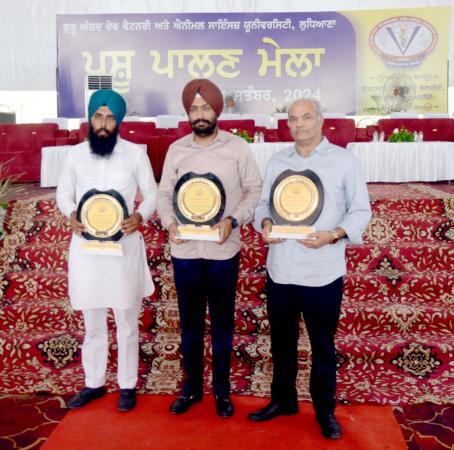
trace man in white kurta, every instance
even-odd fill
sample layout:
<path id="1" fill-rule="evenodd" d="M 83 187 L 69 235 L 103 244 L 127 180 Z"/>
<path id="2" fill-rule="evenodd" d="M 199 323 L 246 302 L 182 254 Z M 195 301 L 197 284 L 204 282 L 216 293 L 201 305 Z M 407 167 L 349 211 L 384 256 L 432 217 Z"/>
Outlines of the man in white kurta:
<path id="1" fill-rule="evenodd" d="M 126 108 L 123 98 L 113 91 L 96 91 L 91 98 L 89 107 L 90 139 L 74 147 L 68 154 L 57 188 L 57 203 L 61 211 L 69 218 L 73 232 L 69 253 L 68 270 L 69 295 L 72 307 L 83 312 L 85 328 L 85 336 L 82 348 L 82 362 L 85 374 L 85 387 L 66 404 L 70 408 L 78 408 L 103 395 L 108 353 L 107 308 L 112 308 L 116 322 L 118 351 L 118 383 L 121 391 L 118 406 L 119 411 L 127 411 L 135 407 L 135 391 L 138 375 L 138 361 L 139 343 L 138 320 L 142 298 L 151 294 L 154 289 L 146 258 L 143 236 L 137 230 L 138 225 L 149 217 L 155 208 L 156 185 L 148 156 L 143 148 L 115 136 L 123 118 Z M 85 239 L 80 235 L 84 228 L 76 217 L 76 210 L 82 196 L 92 188 L 101 191 L 116 190 L 124 199 L 130 216 L 122 222 L 123 237 L 118 241 L 122 246 L 123 256 L 96 255 L 84 253 L 83 246 Z M 111 139 L 111 154 L 96 154 L 94 150 L 98 141 L 102 142 L 104 137 Z M 138 188 L 144 199 L 134 213 L 134 202 Z"/>

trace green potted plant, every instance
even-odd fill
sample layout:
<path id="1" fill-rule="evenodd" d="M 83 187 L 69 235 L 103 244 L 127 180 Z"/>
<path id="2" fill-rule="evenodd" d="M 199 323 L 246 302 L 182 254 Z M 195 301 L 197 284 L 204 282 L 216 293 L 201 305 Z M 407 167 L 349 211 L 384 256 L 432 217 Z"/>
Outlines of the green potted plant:
<path id="1" fill-rule="evenodd" d="M 253 137 L 248 134 L 246 130 L 244 130 L 233 128 L 235 129 L 231 129 L 231 132 L 236 135 L 242 138 L 248 142 L 248 143 L 252 143 L 253 141 Z"/>
<path id="2" fill-rule="evenodd" d="M 398 129 L 394 129 L 393 133 L 388 136 L 388 142 L 414 142 L 414 137 L 413 133 L 412 133 L 402 126 Z"/>
<path id="3" fill-rule="evenodd" d="M 8 195 L 13 191 L 18 192 L 23 190 L 23 187 L 13 186 L 12 183 L 17 180 L 20 175 L 6 175 L 8 166 L 12 160 L 9 160 L 5 162 L 0 162 L 0 242 L 4 237 L 4 229 L 3 227 L 5 219 L 7 207 L 8 207 Z"/>

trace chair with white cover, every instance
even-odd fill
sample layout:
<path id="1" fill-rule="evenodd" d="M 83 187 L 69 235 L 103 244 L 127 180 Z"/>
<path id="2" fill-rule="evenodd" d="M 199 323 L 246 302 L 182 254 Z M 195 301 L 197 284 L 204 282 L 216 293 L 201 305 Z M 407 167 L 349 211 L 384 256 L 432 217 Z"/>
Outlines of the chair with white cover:
<path id="1" fill-rule="evenodd" d="M 282 119 L 288 120 L 288 114 L 287 112 L 283 113 L 279 112 L 275 112 L 277 113 L 274 113 L 272 117 L 271 116 L 270 127 L 268 128 L 277 129 L 278 127 L 278 121 Z"/>
<path id="2" fill-rule="evenodd" d="M 415 112 L 391 112 L 390 114 L 390 118 L 419 118 L 419 114 Z"/>
<path id="3" fill-rule="evenodd" d="M 178 124 L 179 122 L 187 120 L 187 117 L 182 115 L 157 115 L 156 118 L 156 127 L 159 128 L 178 128 Z"/>
<path id="4" fill-rule="evenodd" d="M 324 118 L 345 118 L 346 116 L 346 114 L 342 113 L 336 113 L 328 112 L 324 112 L 323 115 Z"/>
<path id="5" fill-rule="evenodd" d="M 218 118 L 218 120 L 239 120 L 242 118 L 241 114 L 237 113 L 221 113 L 221 114 Z"/>
<path id="6" fill-rule="evenodd" d="M 251 119 L 255 121 L 255 126 L 260 127 L 270 128 L 271 122 L 271 117 L 269 114 L 255 113 L 245 113 L 241 115 L 241 119 L 245 119 L 246 120 Z"/>
<path id="7" fill-rule="evenodd" d="M 44 123 L 55 123 L 57 124 L 59 129 L 66 130 L 68 129 L 68 118 L 58 117 L 54 118 L 43 118 L 41 122 Z"/>
<path id="8" fill-rule="evenodd" d="M 426 112 L 428 113 L 423 113 L 422 117 L 425 118 L 450 118 L 450 117 L 449 113 L 435 112 Z"/>

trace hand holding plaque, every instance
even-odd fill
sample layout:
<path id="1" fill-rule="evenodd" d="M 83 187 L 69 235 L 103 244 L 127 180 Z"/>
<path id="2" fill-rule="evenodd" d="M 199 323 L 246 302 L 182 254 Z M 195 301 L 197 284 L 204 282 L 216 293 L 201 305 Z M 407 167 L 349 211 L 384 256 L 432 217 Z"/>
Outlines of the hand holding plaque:
<path id="1" fill-rule="evenodd" d="M 201 174 L 197 174 L 193 172 L 189 172 L 182 176 L 176 184 L 173 195 L 173 204 L 176 215 L 182 225 L 178 226 L 179 238 L 186 240 L 198 240 L 219 241 L 219 230 L 211 227 L 219 221 L 224 213 L 225 205 L 225 192 L 222 184 L 218 177 L 211 173 Z"/>
<path id="2" fill-rule="evenodd" d="M 122 247 L 120 243 L 116 243 L 122 236 L 121 225 L 124 219 L 128 217 L 128 213 L 126 203 L 120 193 L 114 190 L 104 191 L 99 191 L 95 189 L 91 189 L 84 194 L 79 203 L 77 211 L 77 220 L 83 224 L 86 231 L 82 232 L 82 236 L 88 241 L 83 244 L 83 248 L 86 253 L 105 255 L 122 256 Z"/>
<path id="3" fill-rule="evenodd" d="M 316 230 L 312 225 L 317 219 L 323 207 L 324 195 L 323 186 L 320 179 L 315 172 L 308 170 L 301 172 L 297 172 L 290 170 L 286 170 L 280 174 L 274 182 L 271 189 L 270 196 L 270 209 L 274 222 L 269 237 L 275 239 L 306 239 L 308 235 Z"/>

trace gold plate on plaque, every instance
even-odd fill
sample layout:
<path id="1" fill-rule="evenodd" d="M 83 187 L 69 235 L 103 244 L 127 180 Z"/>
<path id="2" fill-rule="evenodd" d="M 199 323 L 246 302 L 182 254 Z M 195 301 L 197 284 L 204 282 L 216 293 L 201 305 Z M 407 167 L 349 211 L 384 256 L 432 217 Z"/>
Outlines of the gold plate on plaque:
<path id="1" fill-rule="evenodd" d="M 308 169 L 301 172 L 297 172 L 290 170 L 286 170 L 279 175 L 273 183 L 270 193 L 270 210 L 275 224 L 282 225 L 311 225 L 316 221 L 322 210 L 324 201 L 324 190 L 320 179 L 316 173 Z"/>
<path id="2" fill-rule="evenodd" d="M 201 177 L 199 178 L 192 178 L 185 182 L 179 189 L 177 199 L 177 205 L 180 212 L 193 223 L 205 223 L 216 217 L 220 209 L 222 200 L 220 191 L 214 182 L 206 178 Z"/>
<path id="3" fill-rule="evenodd" d="M 320 214 L 323 207 L 324 199 L 324 193 L 323 186 L 320 179 L 316 173 L 310 170 L 306 170 L 302 172 L 297 172 L 290 170 L 286 170 L 277 177 L 272 186 L 270 193 L 270 209 L 274 222 L 269 236 L 273 238 L 286 239 L 307 239 L 309 234 L 313 233 L 315 229 L 312 225 L 316 221 Z"/>
<path id="4" fill-rule="evenodd" d="M 121 225 L 124 219 L 128 217 L 126 204 L 122 196 L 116 191 L 112 190 L 103 192 L 93 189 L 84 194 L 80 201 L 77 212 L 77 219 L 84 225 L 85 230 L 82 234 L 87 240 L 114 241 L 119 240 L 123 234 L 121 230 Z"/>
<path id="5" fill-rule="evenodd" d="M 282 180 L 277 186 L 274 191 L 273 199 L 273 203 L 277 214 L 286 221 L 291 222 L 300 222 L 309 217 L 316 209 L 319 203 L 320 198 L 318 189 L 314 182 L 310 179 L 301 175 L 292 175 Z"/>
<path id="6" fill-rule="evenodd" d="M 179 237 L 182 239 L 193 240 L 204 240 L 219 241 L 219 229 L 213 229 L 212 226 L 219 222 L 224 213 L 226 200 L 224 188 L 219 178 L 215 175 L 211 173 L 201 174 L 197 174 L 193 172 L 188 172 L 181 177 L 176 183 L 173 195 L 173 205 L 175 213 L 180 223 L 178 226 Z"/>
<path id="7" fill-rule="evenodd" d="M 225 206 L 225 190 L 219 178 L 215 175 L 211 173 L 201 174 L 197 174 L 193 172 L 188 172 L 181 177 L 176 183 L 173 195 L 173 207 L 179 222 L 183 224 L 190 224 L 199 226 L 204 225 L 213 225 L 219 222 L 224 212 Z"/>

